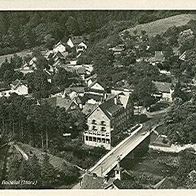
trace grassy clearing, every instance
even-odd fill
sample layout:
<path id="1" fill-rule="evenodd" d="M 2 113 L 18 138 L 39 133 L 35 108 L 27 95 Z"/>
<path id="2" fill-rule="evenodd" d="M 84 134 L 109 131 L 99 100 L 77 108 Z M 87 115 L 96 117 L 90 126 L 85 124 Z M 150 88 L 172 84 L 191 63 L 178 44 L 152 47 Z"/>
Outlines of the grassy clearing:
<path id="1" fill-rule="evenodd" d="M 128 159 L 124 161 L 123 162 L 122 164 L 124 168 L 128 170 L 129 172 L 134 174 L 137 176 L 145 175 L 149 177 L 150 184 L 153 185 L 157 183 L 162 179 L 167 176 L 172 176 L 176 171 L 178 167 L 177 162 L 178 164 L 178 157 L 176 154 L 166 153 L 162 153 L 151 151 L 149 151 L 146 155 L 142 157 L 138 157 L 136 156 L 132 161 Z"/>
<path id="2" fill-rule="evenodd" d="M 164 33 L 167 29 L 173 26 L 181 26 L 185 25 L 191 20 L 196 20 L 196 14 L 180 14 L 182 15 L 178 15 L 162 19 L 157 20 L 152 22 L 138 25 L 133 28 L 126 29 L 131 33 L 129 34 L 133 34 L 133 33 L 136 29 L 139 34 L 142 30 L 145 30 L 149 36 L 154 36 L 158 34 Z"/>

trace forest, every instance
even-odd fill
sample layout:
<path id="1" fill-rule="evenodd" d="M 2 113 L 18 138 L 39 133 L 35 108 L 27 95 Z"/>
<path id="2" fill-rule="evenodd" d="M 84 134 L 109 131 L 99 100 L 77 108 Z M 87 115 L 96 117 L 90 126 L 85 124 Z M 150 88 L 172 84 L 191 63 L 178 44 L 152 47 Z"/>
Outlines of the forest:
<path id="1" fill-rule="evenodd" d="M 36 46 L 43 46 L 52 45 L 56 42 L 60 40 L 67 40 L 68 37 L 72 35 L 90 35 L 90 39 L 93 43 L 98 41 L 97 37 L 107 37 L 107 31 L 102 27 L 106 26 L 110 26 L 109 24 L 116 21 L 124 21 L 125 23 L 121 23 L 120 25 L 122 29 L 126 27 L 131 25 L 135 25 L 139 23 L 144 23 L 152 21 L 158 19 L 174 15 L 179 14 L 179 11 L 135 11 L 117 11 L 113 10 L 107 11 L 68 11 L 10 11 L 0 12 L 0 55 L 8 54 L 13 53 L 26 49 L 30 49 Z M 183 13 L 181 10 L 180 13 Z M 187 13 L 185 10 L 184 13 Z"/>

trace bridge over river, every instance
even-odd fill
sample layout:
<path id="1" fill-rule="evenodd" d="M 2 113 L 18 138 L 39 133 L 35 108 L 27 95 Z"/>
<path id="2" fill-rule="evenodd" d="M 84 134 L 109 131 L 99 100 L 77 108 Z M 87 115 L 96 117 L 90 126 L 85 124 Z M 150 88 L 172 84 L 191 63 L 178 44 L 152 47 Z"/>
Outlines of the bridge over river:
<path id="1" fill-rule="evenodd" d="M 153 119 L 146 122 L 147 123 L 140 124 L 140 126 L 125 139 L 110 151 L 102 158 L 91 168 L 89 170 L 90 173 L 94 173 L 98 176 L 103 177 L 107 175 L 118 163 L 118 162 L 124 158 L 138 146 L 149 136 L 156 127 L 160 125 L 159 121 L 155 123 L 155 121 L 158 119 Z"/>

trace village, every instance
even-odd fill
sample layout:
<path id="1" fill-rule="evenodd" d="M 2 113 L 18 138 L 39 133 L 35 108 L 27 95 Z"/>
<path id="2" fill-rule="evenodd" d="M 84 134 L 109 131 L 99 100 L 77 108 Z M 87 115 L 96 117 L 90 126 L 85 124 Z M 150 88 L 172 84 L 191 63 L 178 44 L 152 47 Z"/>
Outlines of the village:
<path id="1" fill-rule="evenodd" d="M 194 128 L 195 96 L 196 77 L 193 59 L 195 54 L 195 30 L 190 24 L 178 27 L 173 25 L 160 35 L 150 37 L 147 30 L 124 30 L 115 35 L 112 42 L 100 47 L 92 45 L 92 39 L 90 35 L 70 35 L 65 39 L 53 41 L 46 47 L 36 47 L 29 50 L 22 57 L 19 52 L 9 56 L 5 56 L 1 64 L 0 73 L 1 78 L 0 85 L 0 117 L 1 121 L 0 136 L 0 180 L 5 183 L 0 185 L 0 189 L 13 188 L 9 182 L 16 180 L 36 180 L 42 182 L 34 187 L 33 183 L 28 184 L 25 188 L 62 188 L 85 189 L 155 189 L 185 187 L 195 187 L 196 177 L 196 171 L 193 166 L 185 175 L 182 166 L 187 158 L 193 157 L 196 149 Z M 188 185 L 183 184 L 180 176 L 187 180 Z M 23 188 L 24 184 L 18 184 L 14 188 Z M 192 118 L 188 118 L 188 114 L 192 114 Z M 184 122 L 183 129 L 181 124 L 176 124 Z M 185 133 L 186 128 L 190 133 Z"/>

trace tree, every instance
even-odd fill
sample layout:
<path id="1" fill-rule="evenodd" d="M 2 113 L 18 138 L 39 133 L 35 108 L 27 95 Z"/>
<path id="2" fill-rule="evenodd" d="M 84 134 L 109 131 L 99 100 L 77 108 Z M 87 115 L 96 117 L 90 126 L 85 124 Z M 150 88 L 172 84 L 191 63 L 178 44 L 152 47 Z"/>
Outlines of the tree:
<path id="1" fill-rule="evenodd" d="M 104 74 L 109 73 L 111 69 L 113 66 L 113 62 L 114 58 L 112 52 L 110 51 L 106 48 L 99 47 L 94 50 L 93 51 L 91 55 L 93 56 L 92 59 L 93 57 L 94 67 L 96 72 L 101 75 Z"/>
<path id="2" fill-rule="evenodd" d="M 189 101 L 185 102 L 181 102 L 178 104 L 174 105 L 174 106 L 170 112 L 168 112 L 165 118 L 165 124 L 166 126 L 165 133 L 173 144 L 174 143 L 176 142 L 180 144 L 187 144 L 194 143 L 195 141 L 195 123 L 196 109 L 194 100 L 193 102 L 192 102 Z"/>
<path id="3" fill-rule="evenodd" d="M 14 71 L 12 70 L 6 70 L 3 76 L 3 80 L 7 83 L 9 84 L 10 83 L 13 81 L 13 77 Z"/>
<path id="4" fill-rule="evenodd" d="M 139 62 L 141 63 L 136 63 L 133 69 L 130 69 L 129 74 L 130 72 L 129 77 L 129 82 L 135 84 L 136 84 L 140 81 L 145 78 L 149 78 L 151 80 L 157 80 L 157 78 L 159 78 L 160 73 L 158 69 L 158 67 L 152 65 L 145 62 Z"/>
<path id="5" fill-rule="evenodd" d="M 47 153 L 45 153 L 44 158 L 42 165 L 41 173 L 42 179 L 42 188 L 52 188 L 54 187 L 54 183 L 57 177 L 57 172 L 53 166 L 51 165 L 50 160 L 50 159 Z"/>
<path id="6" fill-rule="evenodd" d="M 153 96 L 153 95 L 156 91 L 156 87 L 155 86 L 150 79 L 146 78 L 143 78 L 143 79 L 139 81 L 139 82 L 135 87 L 134 92 L 134 96 L 137 101 L 145 107 L 148 107 L 155 102 L 155 100 Z"/>
<path id="7" fill-rule="evenodd" d="M 74 34 L 75 35 L 79 34 L 79 30 L 77 21 L 74 17 L 70 16 L 67 21 L 66 23 L 67 29 L 70 34 Z"/>
<path id="8" fill-rule="evenodd" d="M 46 49 L 47 47 L 50 51 L 55 43 L 55 39 L 51 36 L 53 35 L 49 34 L 47 35 L 46 35 L 44 39 L 45 39 L 45 43 Z"/>
<path id="9" fill-rule="evenodd" d="M 182 100 L 182 101 L 186 102 L 184 101 L 188 101 L 188 97 L 186 93 L 183 91 L 182 92 L 182 87 L 180 82 L 179 82 L 175 85 L 174 89 L 174 93 L 173 91 L 172 97 L 173 99 L 176 98 L 181 98 Z"/>
<path id="10" fill-rule="evenodd" d="M 12 67 L 16 68 L 20 68 L 23 64 L 23 62 L 22 57 L 21 57 L 16 54 L 14 54 L 12 58 L 11 56 L 10 63 L 11 65 L 12 63 Z"/>
<path id="11" fill-rule="evenodd" d="M 186 186 L 186 182 L 188 181 L 188 175 L 191 171 L 196 170 L 196 157 L 193 150 L 189 149 L 182 151 L 179 155 L 179 167 L 176 173 L 177 180 L 178 186 Z"/>
<path id="12" fill-rule="evenodd" d="M 182 32 L 179 34 L 178 41 L 178 45 L 179 43 L 181 53 L 182 53 L 187 50 L 192 48 L 194 44 L 195 38 L 194 34 L 191 33 L 193 32 L 186 33 Z"/>
<path id="13" fill-rule="evenodd" d="M 41 173 L 41 169 L 38 158 L 34 155 L 32 156 L 34 157 L 30 157 L 30 159 L 26 161 L 24 160 L 23 159 L 20 173 L 19 177 L 20 175 L 21 180 L 31 181 L 34 182 L 38 182 L 35 184 L 25 185 L 25 188 L 41 188 L 42 178 Z"/>
<path id="14" fill-rule="evenodd" d="M 37 99 L 44 98 L 48 97 L 50 88 L 51 87 L 50 84 L 47 79 L 47 74 L 43 71 L 39 69 L 35 71 L 33 75 L 33 88 L 32 90 L 34 95 Z M 31 79 L 30 80 L 31 82 Z"/>

